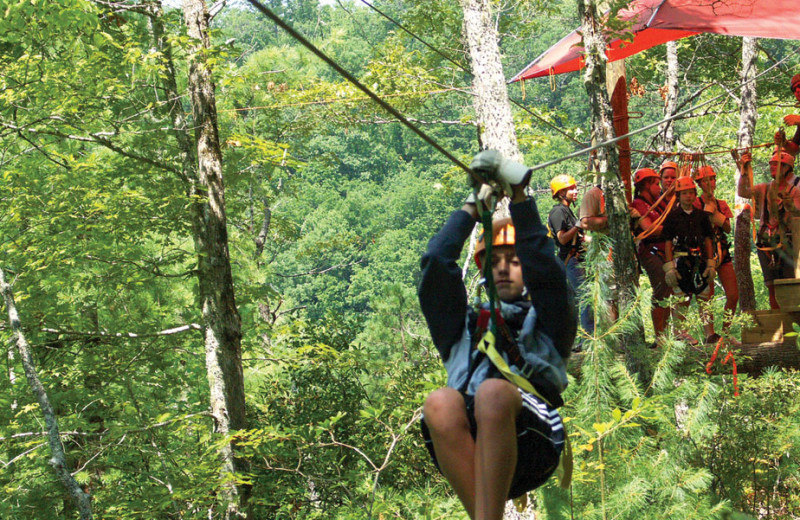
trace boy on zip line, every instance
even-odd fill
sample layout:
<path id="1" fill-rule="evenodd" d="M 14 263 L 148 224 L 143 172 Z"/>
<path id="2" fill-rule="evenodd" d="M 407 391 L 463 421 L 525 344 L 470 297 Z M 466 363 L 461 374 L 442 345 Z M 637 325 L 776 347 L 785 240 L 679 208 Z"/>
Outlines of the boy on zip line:
<path id="1" fill-rule="evenodd" d="M 485 345 L 490 310 L 486 303 L 478 309 L 470 308 L 458 261 L 462 248 L 479 218 L 479 209 L 471 196 L 460 210 L 453 212 L 441 230 L 430 241 L 421 262 L 423 276 L 417 293 L 434 343 L 448 372 L 447 386 L 429 394 L 423 408 L 422 428 L 426 445 L 438 469 L 450 483 L 472 520 L 501 520 L 505 502 L 540 486 L 555 472 L 565 441 L 565 432 L 557 409 L 563 402 L 560 395 L 567 386 L 566 363 L 576 333 L 577 321 L 573 297 L 567 282 L 564 266 L 554 255 L 554 247 L 533 200 L 524 193 L 531 171 L 491 150 L 478 153 L 470 168 L 486 179 L 500 183 L 510 198 L 510 218 L 493 221 L 491 236 L 482 235 L 473 257 L 479 269 L 488 261 L 499 298 L 495 356 L 475 347 Z M 534 392 L 524 391 L 520 386 L 529 386 Z M 523 385 L 511 382 L 524 377 Z M 486 258 L 487 242 L 492 254 Z"/>

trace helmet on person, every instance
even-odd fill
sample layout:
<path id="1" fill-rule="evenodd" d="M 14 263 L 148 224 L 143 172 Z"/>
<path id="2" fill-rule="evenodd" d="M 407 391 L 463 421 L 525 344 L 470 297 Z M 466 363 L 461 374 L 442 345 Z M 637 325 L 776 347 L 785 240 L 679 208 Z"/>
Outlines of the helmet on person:
<path id="1" fill-rule="evenodd" d="M 552 198 L 557 198 L 557 193 L 563 189 L 577 185 L 576 181 L 572 176 L 565 174 L 560 174 L 553 178 L 550 183 L 550 186 L 552 194 Z"/>
<path id="2" fill-rule="evenodd" d="M 673 161 L 671 161 L 667 160 L 662 163 L 659 169 L 659 175 L 661 175 L 665 169 L 672 168 L 676 170 L 677 173 L 678 168 L 678 164 Z"/>
<path id="3" fill-rule="evenodd" d="M 675 191 L 679 192 L 692 189 L 696 190 L 696 185 L 693 179 L 689 176 L 682 176 L 677 179 L 675 183 Z"/>
<path id="4" fill-rule="evenodd" d="M 703 165 L 698 168 L 694 180 L 698 182 L 702 179 L 708 177 L 716 177 L 716 173 L 711 165 Z"/>
<path id="5" fill-rule="evenodd" d="M 492 226 L 493 237 L 492 244 L 493 247 L 509 245 L 515 246 L 515 228 L 510 217 L 494 220 Z M 474 260 L 478 268 L 482 270 L 482 259 L 486 249 L 485 236 L 485 229 L 479 236 L 474 255 Z"/>
<path id="6" fill-rule="evenodd" d="M 774 153 L 769 162 L 779 162 L 783 164 L 787 164 L 792 167 L 794 166 L 795 158 L 790 154 L 784 151 Z"/>
<path id="7" fill-rule="evenodd" d="M 649 178 L 654 178 L 658 180 L 659 176 L 652 168 L 643 168 L 636 171 L 634 175 L 634 185 L 638 185 L 641 182 Z"/>
<path id="8" fill-rule="evenodd" d="M 790 84 L 791 91 L 794 92 L 794 90 L 800 86 L 800 74 L 797 74 L 792 77 Z"/>

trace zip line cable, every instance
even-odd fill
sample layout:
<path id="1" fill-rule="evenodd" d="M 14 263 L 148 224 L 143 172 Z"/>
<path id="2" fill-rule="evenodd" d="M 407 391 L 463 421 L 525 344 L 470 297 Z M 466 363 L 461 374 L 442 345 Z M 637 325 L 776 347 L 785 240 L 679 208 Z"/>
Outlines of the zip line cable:
<path id="1" fill-rule="evenodd" d="M 401 24 L 365 0 L 359 0 L 365 5 L 372 9 L 425 46 L 469 75 L 473 76 L 472 72 L 463 64 L 458 62 L 438 49 L 431 45 Z M 559 128 L 539 115 L 535 113 L 515 100 L 509 97 L 510 102 L 547 126 L 563 135 L 574 142 L 579 145 L 584 146 L 586 143 L 579 141 L 560 128 Z"/>
<path id="2" fill-rule="evenodd" d="M 485 185 L 486 181 L 440 145 L 423 131 L 412 123 L 393 107 L 361 83 L 352 75 L 291 27 L 269 9 L 256 0 L 247 0 L 251 5 L 276 24 L 355 86 L 435 149 L 481 184 Z M 616 143 L 620 141 L 692 112 L 698 109 L 710 104 L 723 96 L 728 96 L 727 91 L 708 100 L 658 121 L 609 140 L 571 153 L 556 159 L 535 165 L 529 169 L 533 171 L 542 169 Z M 800 46 L 795 51 L 789 54 L 752 78 L 741 85 L 753 82 L 786 61 L 800 50 Z"/>
<path id="3" fill-rule="evenodd" d="M 485 183 L 484 179 L 474 172 L 460 160 L 441 146 L 423 131 L 408 120 L 401 113 L 362 84 L 358 80 L 286 23 L 269 9 L 256 0 L 247 0 L 251 5 L 275 23 L 304 46 L 368 96 L 379 105 L 395 117 L 427 143 L 442 154 L 481 184 Z"/>

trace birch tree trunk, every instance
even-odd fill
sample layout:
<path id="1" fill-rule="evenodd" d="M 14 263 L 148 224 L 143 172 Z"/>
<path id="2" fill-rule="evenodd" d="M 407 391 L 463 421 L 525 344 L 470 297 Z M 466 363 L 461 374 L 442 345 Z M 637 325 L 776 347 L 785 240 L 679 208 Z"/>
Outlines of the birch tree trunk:
<path id="1" fill-rule="evenodd" d="M 49 462 L 54 469 L 58 478 L 77 507 L 82 520 L 88 520 L 93 518 L 90 495 L 84 491 L 73 477 L 69 468 L 60 438 L 60 433 L 57 418 L 46 391 L 38 377 L 28 343 L 22 330 L 11 287 L 6 281 L 4 271 L 0 268 L 0 291 L 3 295 L 9 317 L 9 321 L 27 380 L 39 404 L 46 426 L 48 443 L 52 457 Z"/>
<path id="2" fill-rule="evenodd" d="M 674 40 L 667 43 L 667 76 L 665 98 L 664 116 L 667 117 L 674 115 L 677 106 L 678 94 L 678 69 L 677 44 Z M 674 131 L 674 121 L 670 120 L 659 126 L 659 131 L 661 135 L 660 146 L 660 151 L 665 152 L 669 152 L 673 151 L 676 143 Z"/>
<path id="3" fill-rule="evenodd" d="M 192 194 L 197 202 L 192 205 L 192 225 L 196 250 L 198 255 L 198 279 L 203 318 L 207 375 L 210 388 L 211 411 L 215 421 L 215 432 L 228 436 L 236 430 L 245 428 L 245 403 L 241 348 L 241 322 L 236 305 L 229 254 L 222 169 L 222 157 L 218 132 L 214 85 L 211 70 L 203 57 L 210 45 L 208 30 L 208 15 L 204 0 L 183 0 L 183 6 L 188 35 L 194 40 L 188 56 L 189 72 L 188 85 L 192 110 L 197 165 L 190 178 Z M 235 457 L 233 442 L 227 442 L 221 450 L 221 471 L 224 484 L 220 498 L 225 510 L 224 515 L 226 519 L 244 515 L 246 504 L 246 489 L 237 487 L 230 477 L 242 469 Z"/>
<path id="4" fill-rule="evenodd" d="M 738 132 L 738 147 L 743 148 L 752 146 L 754 133 L 757 120 L 756 101 L 756 63 L 757 47 L 755 38 L 742 38 L 742 69 L 740 74 L 741 88 L 740 126 Z M 751 223 L 750 212 L 741 209 L 736 210 L 734 237 L 734 265 L 739 293 L 739 306 L 742 311 L 755 311 L 756 307 L 754 288 L 750 264 L 751 250 Z M 750 204 L 750 200 L 742 198 L 736 195 L 734 208 L 744 208 L 745 204 Z M 737 168 L 735 176 L 735 185 L 737 185 L 742 172 Z"/>
<path id="5" fill-rule="evenodd" d="M 463 11 L 463 28 L 470 54 L 473 77 L 474 103 L 478 123 L 481 129 L 481 140 L 484 149 L 496 149 L 506 157 L 518 162 L 522 162 L 522 157 L 520 153 L 500 54 L 497 29 L 491 6 L 491 0 L 461 0 Z"/>
<path id="6" fill-rule="evenodd" d="M 619 173 L 619 161 L 616 145 L 610 145 L 598 149 L 597 154 L 600 171 L 604 179 L 605 193 L 609 223 L 609 235 L 613 241 L 613 261 L 618 293 L 617 297 L 621 317 L 627 308 L 634 304 L 638 277 L 637 266 L 629 223 L 624 184 Z M 605 40 L 597 21 L 599 17 L 594 0 L 578 0 L 578 9 L 582 24 L 583 44 L 585 51 L 585 68 L 583 77 L 584 85 L 589 96 L 592 116 L 593 135 L 601 142 L 614 138 L 613 116 L 606 89 L 606 67 L 607 61 Z M 638 324 L 633 337 L 623 338 L 620 344 L 625 345 L 633 341 L 643 343 L 644 339 L 642 325 Z M 638 371 L 638 362 L 627 355 L 630 367 Z"/>

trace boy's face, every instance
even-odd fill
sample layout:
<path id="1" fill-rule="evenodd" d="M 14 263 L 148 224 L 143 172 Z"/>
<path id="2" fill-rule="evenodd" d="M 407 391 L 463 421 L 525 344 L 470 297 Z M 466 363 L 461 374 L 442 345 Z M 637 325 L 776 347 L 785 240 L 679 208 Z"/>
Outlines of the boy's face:
<path id="1" fill-rule="evenodd" d="M 492 253 L 491 264 L 493 273 L 494 281 L 499 299 L 506 302 L 510 302 L 520 299 L 524 290 L 524 285 L 520 260 L 516 255 L 514 247 L 506 245 L 504 246 L 497 246 L 492 249 Z"/>
<path id="2" fill-rule="evenodd" d="M 777 172 L 778 174 L 779 169 L 782 170 L 782 174 L 785 176 L 788 172 L 790 168 L 789 164 L 780 163 L 777 161 L 770 161 L 769 166 L 770 164 L 770 172 L 773 179 L 776 178 Z"/>
<path id="3" fill-rule="evenodd" d="M 563 198 L 569 203 L 572 204 L 576 202 L 578 195 L 578 190 L 576 184 L 563 189 L 562 194 Z"/>
<path id="4" fill-rule="evenodd" d="M 664 168 L 661 173 L 661 186 L 663 191 L 666 191 L 674 183 L 677 178 L 677 171 L 673 168 Z"/>
<path id="5" fill-rule="evenodd" d="M 710 176 L 706 176 L 699 180 L 699 186 L 703 189 L 704 193 L 714 193 L 716 186 L 716 176 L 712 175 Z"/>
<path id="6" fill-rule="evenodd" d="M 679 192 L 679 200 L 682 207 L 687 210 L 691 208 L 697 197 L 696 190 L 692 189 L 687 189 Z"/>
<path id="7" fill-rule="evenodd" d="M 645 189 L 653 199 L 657 199 L 661 194 L 661 188 L 659 184 L 658 179 L 654 178 L 647 179 L 648 184 Z"/>

